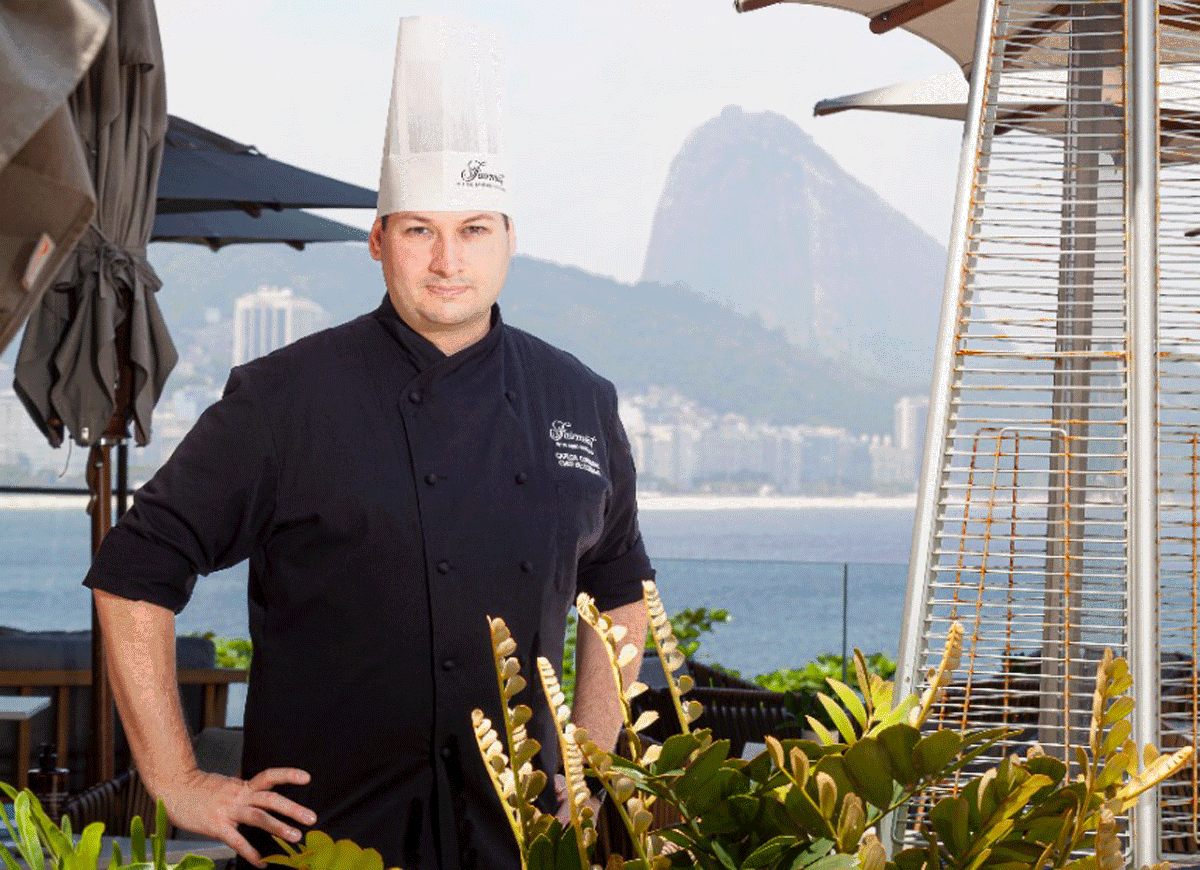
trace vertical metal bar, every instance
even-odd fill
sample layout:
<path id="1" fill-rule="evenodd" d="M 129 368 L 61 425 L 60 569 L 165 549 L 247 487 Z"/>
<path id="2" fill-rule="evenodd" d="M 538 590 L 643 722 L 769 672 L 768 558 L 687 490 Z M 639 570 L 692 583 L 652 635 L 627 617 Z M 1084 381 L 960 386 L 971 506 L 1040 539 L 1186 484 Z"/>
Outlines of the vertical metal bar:
<path id="1" fill-rule="evenodd" d="M 842 581 L 843 601 L 842 624 L 842 682 L 846 684 L 848 677 L 848 666 L 847 662 L 848 650 L 848 563 L 844 563 Z"/>
<path id="2" fill-rule="evenodd" d="M 969 268 L 973 197 L 985 122 L 985 95 L 991 75 L 991 46 L 999 0 L 980 0 L 966 119 L 963 129 L 958 178 L 928 410 L 923 454 L 920 471 L 909 568 L 895 683 L 897 699 L 912 693 L 921 667 L 919 661 L 927 601 L 927 584 L 936 536 L 938 532 L 938 500 L 947 461 L 946 446 L 957 345 L 957 318 Z M 882 838 L 890 854 L 903 840 L 905 811 L 902 807 L 880 823 L 880 830 L 892 833 Z"/>
<path id="3" fill-rule="evenodd" d="M 1039 741 L 1045 746 L 1062 745 L 1061 759 L 1070 765 L 1075 757 L 1070 747 L 1086 740 L 1087 722 L 1070 712 L 1076 699 L 1091 693 L 1083 669 L 1078 618 L 1086 518 L 1085 503 L 1091 387 L 1093 312 L 1101 166 L 1099 136 L 1104 119 L 1102 51 L 1116 21 L 1108 4 L 1080 4 L 1070 22 L 1067 103 L 1063 163 L 1058 296 L 1051 418 L 1062 431 L 1052 437 L 1047 515 L 1047 547 L 1042 661 L 1039 691 L 1043 699 L 1061 698 L 1061 707 L 1043 702 L 1039 715 Z"/>
<path id="4" fill-rule="evenodd" d="M 1126 186 L 1130 378 L 1129 405 L 1129 575 L 1128 579 L 1130 667 L 1134 682 L 1133 738 L 1138 746 L 1158 740 L 1160 664 L 1158 653 L 1157 575 L 1158 553 L 1157 479 L 1157 362 L 1158 242 L 1157 237 L 1159 157 L 1157 88 L 1158 44 L 1157 0 L 1127 0 L 1125 7 L 1127 43 L 1125 71 L 1126 107 Z M 1159 791 L 1156 787 L 1141 797 L 1133 812 L 1132 850 L 1134 866 L 1154 865 L 1161 854 Z"/>
<path id="5" fill-rule="evenodd" d="M 22 790 L 28 787 L 28 773 L 32 758 L 32 723 L 28 718 L 19 722 L 17 728 L 17 740 L 14 761 L 16 769 L 17 789 Z M 31 687 L 23 686 L 18 693 L 22 696 L 28 696 L 32 694 Z"/>
<path id="6" fill-rule="evenodd" d="M 128 441 L 124 437 L 117 443 L 117 497 L 116 518 L 123 516 L 128 506 Z"/>
<path id="7" fill-rule="evenodd" d="M 923 453 L 920 471 L 905 604 L 897 667 L 896 696 L 900 699 L 915 690 L 916 675 L 920 673 L 919 659 L 926 602 L 926 586 L 938 524 L 938 501 L 946 460 L 946 439 L 957 344 L 957 319 L 968 267 L 973 197 L 984 123 L 984 96 L 990 76 L 990 50 L 998 0 L 980 0 L 974 58 L 970 83 L 967 118 L 964 124 L 955 204 L 954 208 Z"/>

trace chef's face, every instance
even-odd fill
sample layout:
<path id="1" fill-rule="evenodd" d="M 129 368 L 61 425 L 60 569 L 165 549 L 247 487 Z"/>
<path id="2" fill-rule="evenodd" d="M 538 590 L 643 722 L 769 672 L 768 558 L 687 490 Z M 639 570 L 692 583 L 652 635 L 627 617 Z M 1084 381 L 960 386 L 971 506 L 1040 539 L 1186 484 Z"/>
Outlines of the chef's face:
<path id="1" fill-rule="evenodd" d="M 510 258 L 515 249 L 515 236 L 509 222 L 498 212 L 400 212 L 389 215 L 385 224 L 377 217 L 369 236 L 371 257 L 381 262 L 389 297 L 402 320 L 448 355 L 481 340 L 490 326 L 490 310 L 504 283 Z"/>

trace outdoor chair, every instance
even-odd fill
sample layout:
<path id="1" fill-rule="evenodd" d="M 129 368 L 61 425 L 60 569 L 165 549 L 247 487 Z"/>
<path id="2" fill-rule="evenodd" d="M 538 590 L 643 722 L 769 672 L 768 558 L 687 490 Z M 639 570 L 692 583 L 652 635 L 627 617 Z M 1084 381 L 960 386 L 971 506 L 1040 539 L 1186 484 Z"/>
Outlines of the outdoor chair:
<path id="1" fill-rule="evenodd" d="M 154 833 L 156 803 L 150 796 L 134 768 L 128 768 L 114 778 L 97 784 L 69 798 L 64 807 L 63 814 L 70 818 L 73 831 L 80 831 L 87 825 L 97 821 L 103 823 L 105 835 L 129 836 L 133 816 L 141 816 L 147 833 Z M 174 826 L 169 826 L 168 837 L 174 837 Z"/>

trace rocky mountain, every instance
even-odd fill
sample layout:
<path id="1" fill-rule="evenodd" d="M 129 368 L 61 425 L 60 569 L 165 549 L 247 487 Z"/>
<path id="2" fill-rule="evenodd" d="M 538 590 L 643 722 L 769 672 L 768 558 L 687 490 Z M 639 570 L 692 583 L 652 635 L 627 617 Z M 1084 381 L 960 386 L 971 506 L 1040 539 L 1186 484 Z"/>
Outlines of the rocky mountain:
<path id="1" fill-rule="evenodd" d="M 841 425 L 854 432 L 890 432 L 892 404 L 902 392 L 896 384 L 824 358 L 789 342 L 781 330 L 774 330 L 679 285 L 625 284 L 570 267 L 520 256 L 514 258 L 500 302 L 506 320 L 572 353 L 628 393 L 654 386 L 670 388 L 717 412 L 734 412 L 773 422 Z M 293 287 L 295 293 L 320 303 L 337 323 L 375 308 L 386 293 L 378 265 L 369 258 L 364 245 L 312 245 L 302 253 L 280 246 L 239 246 L 213 253 L 192 245 L 152 244 L 149 257 L 164 282 L 158 298 L 183 357 L 199 362 L 206 354 L 185 355 L 185 347 L 203 345 L 218 384 L 224 380 L 232 332 L 229 324 L 235 299 L 263 284 Z"/>
<path id="2" fill-rule="evenodd" d="M 797 125 L 775 112 L 748 113 L 729 105 L 717 116 L 692 132 L 673 162 L 657 211 L 641 278 L 664 284 L 680 283 L 743 314 L 758 317 L 767 327 L 782 327 L 795 345 L 823 357 L 841 360 L 882 377 L 901 380 L 908 389 L 928 387 L 947 251 L 862 183 L 850 176 Z"/>

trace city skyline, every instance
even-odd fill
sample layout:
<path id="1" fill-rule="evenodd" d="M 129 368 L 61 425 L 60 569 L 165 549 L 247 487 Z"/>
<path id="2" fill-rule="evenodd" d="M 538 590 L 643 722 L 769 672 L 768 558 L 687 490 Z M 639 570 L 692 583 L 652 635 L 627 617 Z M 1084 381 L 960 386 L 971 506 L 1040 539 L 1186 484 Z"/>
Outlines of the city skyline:
<path id="1" fill-rule="evenodd" d="M 642 392 L 625 391 L 618 383 L 620 417 L 629 437 L 643 490 L 727 494 L 847 494 L 872 491 L 891 494 L 913 490 L 928 399 L 923 396 L 903 396 L 895 405 L 892 433 L 853 434 L 841 427 L 799 424 L 774 425 L 739 414 L 716 412 L 669 388 L 656 388 Z M 324 326 L 325 314 L 319 305 L 290 288 L 262 285 L 235 298 L 232 312 L 211 308 L 205 314 L 210 327 L 228 327 L 217 333 L 237 364 L 283 346 Z M 221 391 L 207 381 L 204 349 L 193 345 L 181 347 L 181 363 L 154 414 L 152 444 L 131 450 L 131 467 L 145 476 L 166 460 L 206 406 L 217 399 Z M 34 473 L 61 468 L 71 461 L 72 451 L 50 449 L 11 388 L 11 366 L 0 364 L 0 470 L 7 466 L 9 476 L 26 465 Z"/>

